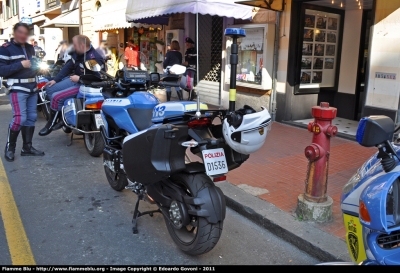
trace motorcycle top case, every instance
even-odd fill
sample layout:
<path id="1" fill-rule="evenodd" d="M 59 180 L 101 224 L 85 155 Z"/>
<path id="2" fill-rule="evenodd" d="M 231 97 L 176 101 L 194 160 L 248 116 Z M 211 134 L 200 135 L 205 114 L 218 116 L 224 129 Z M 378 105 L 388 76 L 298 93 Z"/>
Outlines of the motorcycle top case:
<path id="1" fill-rule="evenodd" d="M 182 171 L 186 168 L 185 163 L 185 155 L 186 147 L 179 145 L 188 139 L 188 127 L 185 125 L 178 125 L 164 124 L 151 127 L 151 128 L 126 137 L 124 141 L 122 149 L 124 169 L 130 181 L 135 181 L 144 185 L 150 185 L 167 178 L 171 175 Z"/>
<path id="2" fill-rule="evenodd" d="M 196 111 L 197 109 L 197 102 L 187 101 L 172 101 L 168 102 L 162 103 L 158 105 L 153 109 L 153 113 L 152 122 L 155 123 L 159 123 L 163 122 L 164 119 L 167 118 L 175 116 L 182 116 L 184 113 Z M 201 102 L 200 106 L 200 110 L 208 110 L 208 108 L 207 104 Z"/>

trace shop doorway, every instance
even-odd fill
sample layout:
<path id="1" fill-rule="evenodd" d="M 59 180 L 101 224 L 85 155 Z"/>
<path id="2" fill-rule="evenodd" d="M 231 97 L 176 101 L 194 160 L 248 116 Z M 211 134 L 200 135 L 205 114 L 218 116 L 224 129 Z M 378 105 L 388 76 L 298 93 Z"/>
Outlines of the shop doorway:
<path id="1" fill-rule="evenodd" d="M 360 46 L 360 50 L 358 68 L 358 73 L 356 89 L 356 106 L 355 119 L 360 120 L 362 116 L 362 112 L 365 101 L 366 93 L 366 80 L 368 60 L 368 55 L 370 44 L 370 32 L 373 18 L 372 14 L 373 14 L 372 10 L 364 10 L 363 15 L 363 19 L 361 33 Z"/>

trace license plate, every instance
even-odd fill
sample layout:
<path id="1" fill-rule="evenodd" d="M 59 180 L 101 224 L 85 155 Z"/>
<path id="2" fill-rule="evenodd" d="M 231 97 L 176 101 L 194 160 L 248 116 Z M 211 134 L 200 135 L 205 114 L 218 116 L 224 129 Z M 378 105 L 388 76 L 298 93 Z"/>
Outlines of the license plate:
<path id="1" fill-rule="evenodd" d="M 220 149 L 216 149 L 206 150 L 202 151 L 203 156 L 203 160 L 206 170 L 206 172 L 208 176 L 212 176 L 224 174 L 228 173 L 228 169 L 224 150 L 223 148 L 218 148 Z"/>
<path id="2" fill-rule="evenodd" d="M 103 118 L 102 118 L 101 114 L 95 114 L 95 120 L 97 129 L 100 129 L 101 124 L 102 125 L 104 126 Z"/>
<path id="3" fill-rule="evenodd" d="M 358 217 L 352 216 L 347 214 L 343 214 L 343 217 L 346 230 L 346 242 L 348 247 L 349 253 L 351 257 L 354 262 L 359 263 L 367 259 L 363 240 L 363 234 L 362 226 L 360 222 Z"/>

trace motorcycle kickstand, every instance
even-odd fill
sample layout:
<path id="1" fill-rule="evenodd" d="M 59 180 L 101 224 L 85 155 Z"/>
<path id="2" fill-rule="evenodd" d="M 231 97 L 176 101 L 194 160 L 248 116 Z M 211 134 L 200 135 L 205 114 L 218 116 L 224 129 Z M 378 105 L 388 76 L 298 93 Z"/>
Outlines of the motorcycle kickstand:
<path id="1" fill-rule="evenodd" d="M 71 143 L 67 144 L 67 148 L 68 147 L 72 146 L 73 142 L 73 138 L 74 134 L 72 133 L 71 132 L 70 142 Z"/>
<path id="2" fill-rule="evenodd" d="M 136 202 L 134 211 L 133 216 L 132 223 L 133 227 L 132 228 L 133 234 L 138 234 L 137 222 L 138 218 L 145 215 L 150 215 L 152 218 L 154 213 L 161 213 L 161 209 L 149 211 L 143 212 L 143 213 L 139 211 L 139 202 L 142 200 L 144 200 L 144 194 L 140 193 L 139 195 L 138 193 L 138 198 Z"/>
<path id="3" fill-rule="evenodd" d="M 74 133 L 71 133 L 70 142 L 71 143 L 67 144 L 67 148 L 68 147 L 72 146 L 74 138 Z M 84 135 L 83 138 L 84 140 Z"/>

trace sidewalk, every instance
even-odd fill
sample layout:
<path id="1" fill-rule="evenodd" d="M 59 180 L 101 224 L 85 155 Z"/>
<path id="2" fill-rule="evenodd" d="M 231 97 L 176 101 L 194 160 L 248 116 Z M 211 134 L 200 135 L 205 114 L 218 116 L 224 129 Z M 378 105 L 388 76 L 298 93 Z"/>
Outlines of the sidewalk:
<path id="1" fill-rule="evenodd" d="M 263 193 L 259 195 L 255 194 L 261 199 L 273 204 L 280 209 L 293 215 L 296 208 L 298 195 L 304 192 L 307 167 L 308 162 L 304 154 L 304 150 L 307 145 L 311 144 L 312 136 L 307 130 L 278 123 L 274 123 L 271 130 L 268 135 L 265 145 L 256 153 L 250 156 L 249 160 L 239 168 L 229 173 L 227 177 L 229 182 L 243 189 L 249 188 L 245 185 L 258 188 L 252 191 Z M 331 140 L 331 151 L 328 182 L 328 195 L 334 199 L 333 212 L 334 218 L 332 222 L 323 224 L 313 224 L 318 228 L 339 238 L 345 241 L 345 229 L 343 223 L 340 207 L 340 198 L 342 189 L 345 184 L 360 166 L 372 155 L 377 151 L 373 148 L 366 148 L 359 145 L 355 142 L 336 137 Z"/>
<path id="2" fill-rule="evenodd" d="M 305 129 L 275 122 L 267 137 L 266 143 L 259 151 L 251 155 L 249 159 L 239 168 L 228 173 L 226 182 L 216 183 L 224 192 L 227 202 L 227 206 L 260 225 L 304 251 L 325 262 L 336 260 L 351 261 L 345 242 L 345 231 L 340 208 L 340 198 L 343 187 L 360 166 L 372 155 L 378 151 L 374 148 L 367 148 L 360 146 L 357 142 L 338 137 L 332 138 L 328 182 L 328 194 L 333 200 L 333 221 L 322 224 L 302 221 L 296 217 L 294 212 L 296 208 L 298 195 L 304 192 L 306 175 L 308 162 L 304 154 L 304 149 L 312 142 L 312 134 Z M 165 92 L 157 90 L 156 95 L 161 101 L 165 101 Z M 218 109 L 218 106 L 208 105 L 210 109 Z"/>

